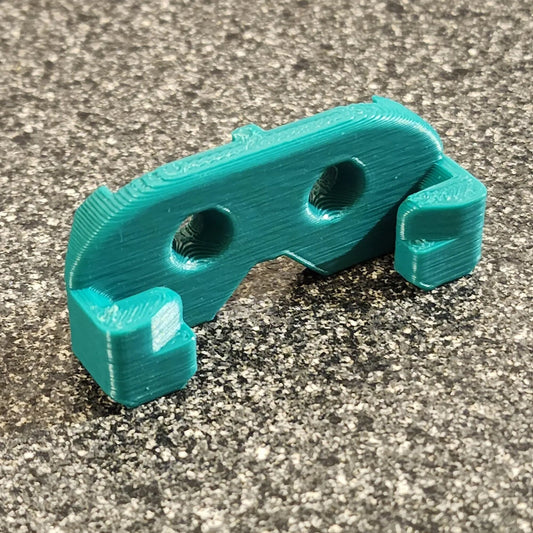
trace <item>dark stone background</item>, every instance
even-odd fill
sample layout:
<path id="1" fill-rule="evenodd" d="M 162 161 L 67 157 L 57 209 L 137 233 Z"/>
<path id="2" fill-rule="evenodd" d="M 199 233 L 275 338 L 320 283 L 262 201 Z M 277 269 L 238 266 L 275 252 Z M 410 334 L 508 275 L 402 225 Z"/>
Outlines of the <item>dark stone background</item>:
<path id="1" fill-rule="evenodd" d="M 0 523 L 1 531 L 315 532 L 372 531 L 532 531 L 533 509 L 532 279 L 531 136 L 532 123 L 533 8 L 530 1 L 267 1 L 96 2 L 64 0 L 14 1 L 0 3 L 0 181 L 1 362 L 0 371 Z M 115 189 L 160 164 L 229 141 L 231 129 L 253 121 L 266 129 L 343 104 L 368 100 L 373 93 L 399 100 L 428 120 L 441 133 L 447 153 L 487 184 L 489 193 L 483 261 L 472 275 L 427 294 L 407 284 L 393 270 L 390 255 L 325 279 L 283 259 L 257 266 L 214 322 L 198 327 L 199 371 L 185 390 L 130 411 L 108 401 L 71 353 L 62 271 L 73 210 L 101 183 Z"/>

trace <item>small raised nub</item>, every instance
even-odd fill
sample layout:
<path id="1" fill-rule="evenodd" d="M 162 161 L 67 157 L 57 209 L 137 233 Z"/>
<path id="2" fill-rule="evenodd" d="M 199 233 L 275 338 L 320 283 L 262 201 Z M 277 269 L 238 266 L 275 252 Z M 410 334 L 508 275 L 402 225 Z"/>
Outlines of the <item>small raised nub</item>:
<path id="1" fill-rule="evenodd" d="M 264 133 L 263 129 L 257 125 L 252 123 L 235 129 L 232 133 L 232 141 L 248 141 L 251 139 L 256 138 L 260 136 Z"/>

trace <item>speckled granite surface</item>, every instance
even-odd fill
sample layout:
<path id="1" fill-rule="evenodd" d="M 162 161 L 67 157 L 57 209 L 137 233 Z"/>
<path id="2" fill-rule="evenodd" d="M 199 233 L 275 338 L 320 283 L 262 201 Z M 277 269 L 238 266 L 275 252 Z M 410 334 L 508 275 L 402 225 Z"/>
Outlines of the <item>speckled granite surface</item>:
<path id="1" fill-rule="evenodd" d="M 532 531 L 533 499 L 532 208 L 531 163 L 533 11 L 530 1 L 332 1 L 122 2 L 24 1 L 0 3 L 0 158 L 0 300 L 0 531 L 316 532 L 373 531 Z M 257 266 L 214 322 L 198 327 L 199 371 L 186 390 L 128 412 L 105 398 L 71 353 L 62 268 L 73 210 L 100 183 L 115 189 L 160 164 L 229 141 L 231 129 L 252 121 L 267 129 L 344 103 L 368 100 L 373 92 L 399 100 L 426 118 L 441 133 L 447 153 L 485 182 L 489 192 L 484 257 L 473 275 L 427 294 L 408 285 L 393 270 L 390 256 L 323 279 L 284 259 Z"/>

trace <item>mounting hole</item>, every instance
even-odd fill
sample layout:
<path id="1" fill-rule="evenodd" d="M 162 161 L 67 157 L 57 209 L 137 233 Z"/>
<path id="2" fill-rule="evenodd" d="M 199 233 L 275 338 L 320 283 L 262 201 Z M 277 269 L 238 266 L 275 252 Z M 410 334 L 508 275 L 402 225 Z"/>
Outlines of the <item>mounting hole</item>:
<path id="1" fill-rule="evenodd" d="M 219 256 L 228 246 L 232 240 L 233 232 L 233 226 L 229 216 L 225 213 L 217 209 L 209 209 L 188 216 L 180 225 L 173 239 L 172 248 L 180 259 L 185 262 L 204 262 Z"/>
<path id="2" fill-rule="evenodd" d="M 363 169 L 351 160 L 349 160 L 327 167 L 323 172 L 312 188 L 309 195 L 309 203 L 314 214 L 322 218 L 331 218 L 340 214 L 345 210 L 354 204 L 363 192 L 365 184 L 365 178 Z"/>

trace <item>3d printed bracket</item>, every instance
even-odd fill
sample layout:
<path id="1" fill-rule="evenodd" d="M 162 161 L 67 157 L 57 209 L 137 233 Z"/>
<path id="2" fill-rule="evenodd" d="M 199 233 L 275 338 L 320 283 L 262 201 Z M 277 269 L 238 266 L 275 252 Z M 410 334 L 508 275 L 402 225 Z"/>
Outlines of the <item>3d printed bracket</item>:
<path id="1" fill-rule="evenodd" d="M 285 255 L 324 275 L 395 249 L 395 268 L 405 279 L 427 290 L 471 272 L 480 258 L 486 191 L 483 185 L 443 153 L 438 134 L 419 117 L 396 102 L 374 96 L 372 103 L 344 106 L 266 132 L 252 124 L 235 130 L 232 143 L 162 166 L 113 193 L 101 186 L 76 211 L 67 255 L 65 273 L 74 353 L 108 395 L 127 406 L 134 406 L 183 387 L 196 371 L 195 337 L 190 327 L 213 318 L 254 264 Z"/>

